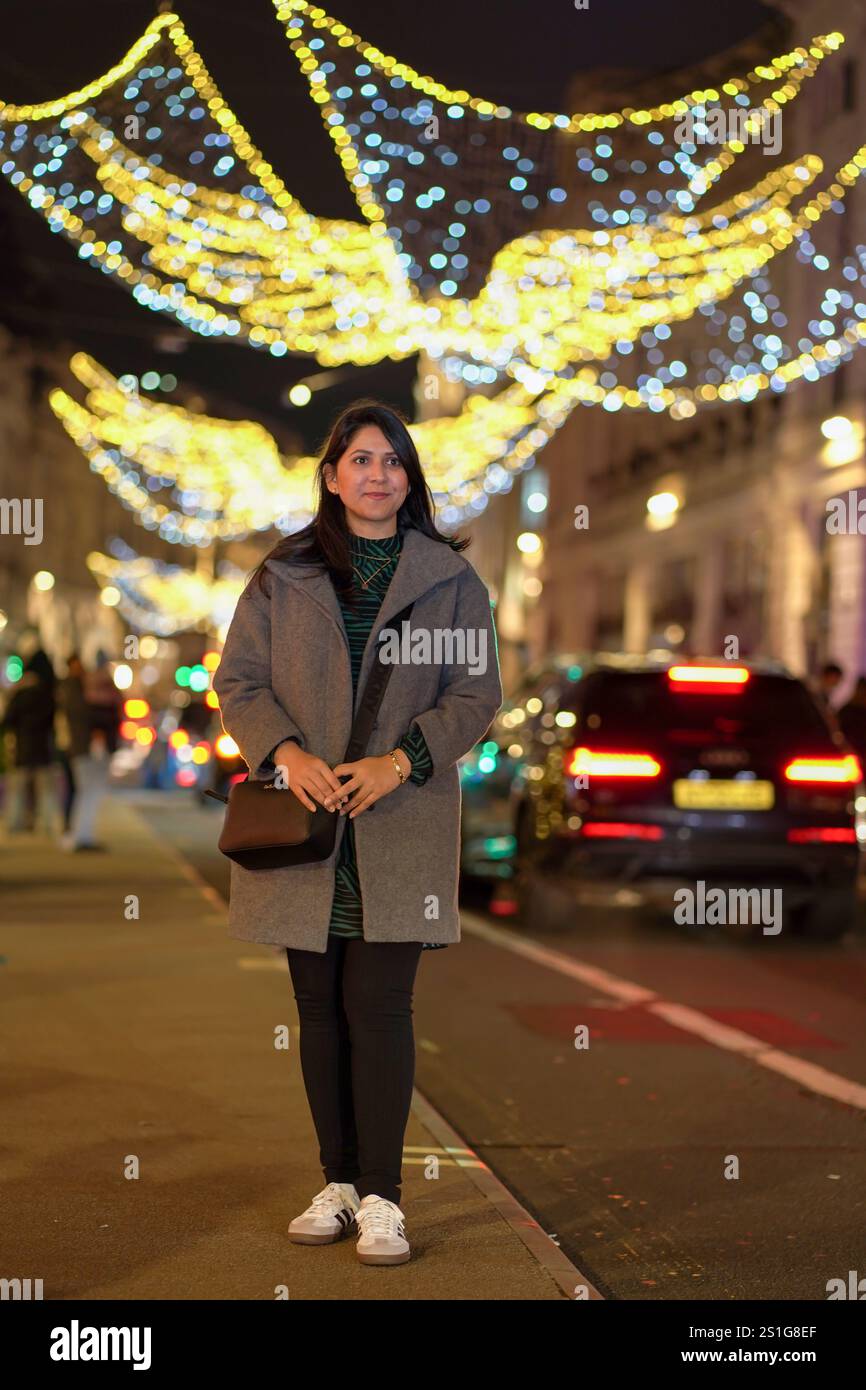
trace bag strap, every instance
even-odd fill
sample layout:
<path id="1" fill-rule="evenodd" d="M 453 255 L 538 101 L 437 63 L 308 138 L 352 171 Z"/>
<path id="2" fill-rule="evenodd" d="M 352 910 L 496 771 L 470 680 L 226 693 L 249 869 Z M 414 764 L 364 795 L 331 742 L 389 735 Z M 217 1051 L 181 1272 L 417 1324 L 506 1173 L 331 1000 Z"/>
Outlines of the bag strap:
<path id="1" fill-rule="evenodd" d="M 366 681 L 362 698 L 354 719 L 349 741 L 343 762 L 357 761 L 364 755 L 393 667 L 394 663 L 383 663 L 380 659 L 376 659 Z M 414 600 L 406 606 L 389 622 L 389 626 L 399 627 L 403 621 L 408 620 L 414 606 Z M 377 646 L 377 657 L 381 654 Z"/>

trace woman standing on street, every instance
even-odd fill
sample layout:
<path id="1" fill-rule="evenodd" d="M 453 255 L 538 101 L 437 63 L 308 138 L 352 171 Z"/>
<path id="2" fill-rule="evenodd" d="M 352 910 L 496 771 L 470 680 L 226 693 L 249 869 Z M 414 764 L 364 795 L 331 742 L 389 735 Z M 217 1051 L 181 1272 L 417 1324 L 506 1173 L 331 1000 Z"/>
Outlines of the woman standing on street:
<path id="1" fill-rule="evenodd" d="M 460 783 L 457 763 L 486 733 L 503 701 L 496 638 L 487 589 L 461 552 L 470 541 L 445 538 L 435 527 L 431 495 L 403 417 L 382 404 L 366 399 L 345 409 L 331 430 L 316 472 L 317 512 L 309 526 L 276 544 L 239 599 L 214 682 L 225 730 L 234 737 L 253 777 L 267 778 L 283 768 L 288 786 L 310 811 L 319 803 L 339 813 L 335 849 L 327 861 L 253 871 L 232 863 L 230 935 L 285 947 L 300 1020 L 301 1066 L 327 1184 L 289 1228 L 291 1239 L 308 1244 L 328 1243 L 360 1229 L 357 1252 L 363 1264 L 399 1264 L 410 1258 L 400 1203 L 402 1149 L 414 1081 L 413 988 L 420 952 L 459 942 Z M 382 637 L 399 652 L 365 753 L 358 761 L 342 763 L 359 699 Z M 412 616 L 399 633 L 388 624 L 413 599 Z"/>

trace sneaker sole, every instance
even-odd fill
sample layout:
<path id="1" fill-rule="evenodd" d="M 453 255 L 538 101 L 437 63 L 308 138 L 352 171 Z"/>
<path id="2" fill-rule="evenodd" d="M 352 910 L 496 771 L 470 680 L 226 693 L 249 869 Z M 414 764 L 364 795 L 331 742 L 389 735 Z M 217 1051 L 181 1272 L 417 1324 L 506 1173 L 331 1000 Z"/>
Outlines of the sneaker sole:
<path id="1" fill-rule="evenodd" d="M 363 1264 L 387 1266 L 398 1265 L 410 1261 L 411 1251 L 393 1254 L 382 1254 L 366 1253 L 362 1251 L 357 1251 L 359 1262 Z"/>
<path id="2" fill-rule="evenodd" d="M 357 1230 L 356 1223 L 353 1221 L 339 1231 L 333 1234 L 321 1234 L 302 1232 L 294 1232 L 289 1228 L 288 1233 L 289 1239 L 294 1243 L 310 1245 L 321 1245 L 339 1242 L 348 1236 L 355 1234 Z"/>

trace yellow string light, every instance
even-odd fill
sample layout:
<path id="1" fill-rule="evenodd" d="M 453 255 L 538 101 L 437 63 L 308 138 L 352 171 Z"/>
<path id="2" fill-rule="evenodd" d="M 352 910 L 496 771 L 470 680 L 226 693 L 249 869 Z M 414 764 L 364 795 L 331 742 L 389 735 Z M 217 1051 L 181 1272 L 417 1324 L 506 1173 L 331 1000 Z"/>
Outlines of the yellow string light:
<path id="1" fill-rule="evenodd" d="M 131 390 L 86 353 L 74 354 L 69 369 L 87 389 L 85 406 L 57 387 L 48 396 L 53 412 L 112 492 L 150 529 L 157 529 L 167 539 L 199 545 L 242 537 L 277 525 L 289 532 L 306 523 L 314 513 L 316 458 L 308 455 L 281 455 L 271 434 L 257 422 L 229 421 L 192 413 L 185 408 L 151 400 Z M 514 446 L 539 430 L 546 407 L 546 385 L 511 384 L 494 397 L 470 396 L 457 417 L 439 417 L 409 426 L 437 506 L 464 508 L 489 492 L 490 475 L 500 489 L 526 454 L 514 455 Z M 181 500 L 171 506 L 156 499 L 146 480 L 173 486 Z"/>
<path id="2" fill-rule="evenodd" d="M 102 590 L 110 586 L 121 594 L 117 606 L 128 622 L 142 630 L 168 636 L 182 631 L 224 629 L 230 619 L 244 585 L 244 576 L 237 571 L 217 577 L 179 566 L 168 566 L 144 556 L 136 556 L 131 559 L 118 559 L 94 550 L 86 557 L 87 566 Z"/>
<path id="3" fill-rule="evenodd" d="M 838 171 L 832 184 L 795 213 L 792 204 L 823 168 L 812 154 L 774 171 L 749 189 L 701 213 L 661 215 L 650 224 L 633 223 L 615 230 L 537 230 L 508 242 L 494 257 L 482 288 L 475 298 L 421 297 L 406 276 L 384 227 L 313 218 L 285 189 L 217 91 L 176 15 L 154 20 L 123 62 L 82 91 L 35 107 L 0 107 L 0 120 L 50 118 L 64 112 L 101 185 L 122 208 L 123 228 L 145 248 L 150 267 L 139 267 L 113 242 L 108 244 L 49 192 L 37 193 L 35 178 L 23 176 L 15 185 L 93 261 L 116 274 L 146 305 L 169 309 L 202 331 L 244 337 L 255 346 L 314 355 L 322 365 L 364 364 L 425 351 L 435 360 L 454 352 L 502 371 L 562 374 L 576 364 L 610 356 L 617 342 L 633 342 L 648 328 L 681 322 L 709 303 L 722 300 L 821 219 L 863 172 L 865 145 Z M 135 153 L 93 116 L 76 108 L 76 99 L 98 95 L 133 70 L 162 34 L 167 35 L 190 82 L 274 205 L 267 217 L 247 196 L 197 185 Z M 843 41 L 840 34 L 814 43 L 805 58 L 815 62 Z M 90 425 L 73 403 L 66 406 L 68 418 L 83 439 Z M 310 6 L 289 4 L 326 28 L 338 23 Z M 712 182 L 730 150 L 696 176 Z M 755 71 L 762 80 L 777 80 L 776 61 Z M 340 42 L 354 43 L 357 38 L 341 28 Z M 691 93 L 704 102 L 719 94 Z"/>
<path id="4" fill-rule="evenodd" d="M 305 75 L 315 77 L 315 101 L 323 100 L 324 77 L 318 72 L 319 60 L 310 48 L 303 43 L 303 15 L 314 30 L 331 32 L 341 48 L 352 47 L 367 61 L 440 102 L 468 107 L 482 116 L 518 119 L 541 130 L 554 128 L 572 133 L 620 127 L 627 122 L 640 127 L 677 118 L 693 106 L 721 99 L 721 94 L 735 96 L 759 84 L 778 81 L 801 65 L 820 62 L 844 43 L 844 36 L 839 32 L 813 37 L 808 48 L 799 47 L 762 65 L 744 77 L 732 77 L 716 88 L 697 90 L 671 101 L 646 109 L 625 108 L 607 113 L 518 113 L 501 104 L 473 96 L 463 89 L 454 90 L 430 77 L 422 75 L 409 65 L 387 55 L 320 8 L 301 0 L 273 0 L 278 19 L 283 23 Z M 789 92 L 772 93 L 775 100 L 789 100 Z"/>

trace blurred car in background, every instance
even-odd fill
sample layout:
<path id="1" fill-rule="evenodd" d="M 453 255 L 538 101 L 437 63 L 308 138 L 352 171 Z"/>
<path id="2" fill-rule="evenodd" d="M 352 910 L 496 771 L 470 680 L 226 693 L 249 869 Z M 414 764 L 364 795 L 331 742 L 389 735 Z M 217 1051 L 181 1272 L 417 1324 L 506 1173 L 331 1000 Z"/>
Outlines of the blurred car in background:
<path id="1" fill-rule="evenodd" d="M 485 740 L 480 741 L 460 762 L 462 797 L 461 830 L 461 864 L 464 877 L 495 883 L 513 878 L 516 843 L 514 831 L 513 785 L 523 756 L 523 742 L 515 739 L 513 731 L 518 723 L 526 730 L 532 727 L 546 704 L 568 686 L 579 681 L 588 655 L 570 653 L 550 656 L 530 666 L 515 688 L 510 690 Z"/>
<path id="2" fill-rule="evenodd" d="M 582 662 L 563 658 L 534 673 L 503 706 L 486 739 L 465 761 L 463 773 L 466 824 L 462 832 L 464 873 L 491 879 L 512 878 L 522 919 L 542 930 L 576 924 L 576 887 L 593 882 L 615 887 L 639 887 L 644 894 L 671 905 L 673 887 L 704 881 L 707 887 L 782 888 L 785 924 L 818 939 L 838 939 L 854 921 L 860 848 L 864 834 L 862 768 L 841 734 L 832 729 L 806 686 L 776 662 L 652 659 L 620 654 L 599 654 Z"/>
<path id="3" fill-rule="evenodd" d="M 140 782 L 145 788 L 163 790 L 187 789 L 192 790 L 208 785 L 212 772 L 215 739 L 220 728 L 218 714 L 202 700 L 190 701 L 188 706 L 180 708 L 170 704 L 149 713 L 146 726 L 150 733 L 146 759 L 141 767 Z M 133 743 L 141 737 L 141 731 L 127 730 L 123 725 L 120 732 Z"/>

